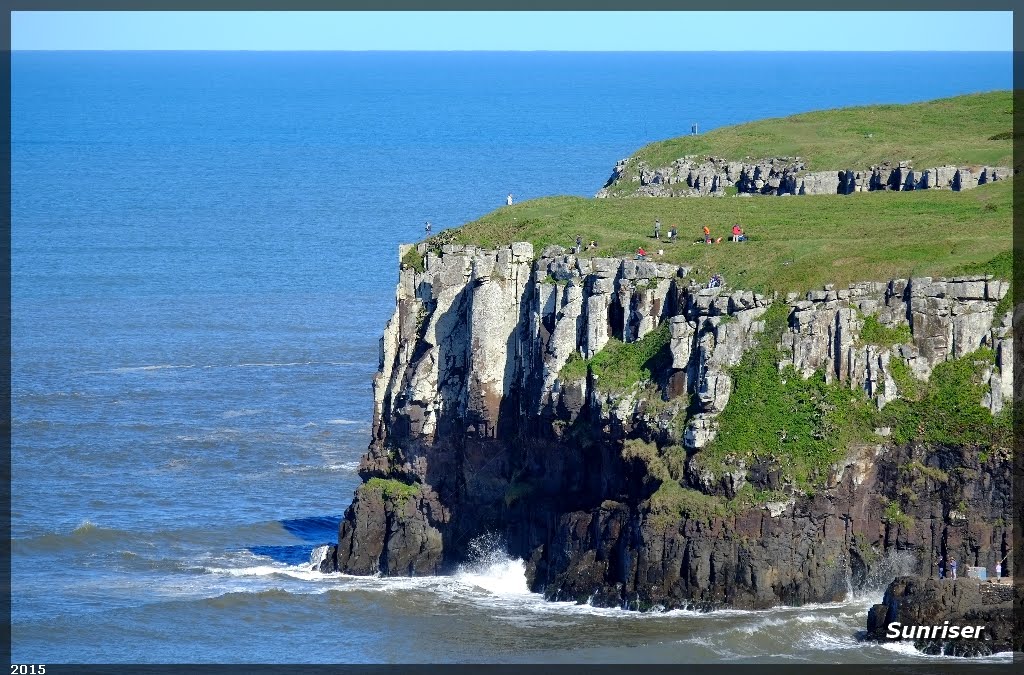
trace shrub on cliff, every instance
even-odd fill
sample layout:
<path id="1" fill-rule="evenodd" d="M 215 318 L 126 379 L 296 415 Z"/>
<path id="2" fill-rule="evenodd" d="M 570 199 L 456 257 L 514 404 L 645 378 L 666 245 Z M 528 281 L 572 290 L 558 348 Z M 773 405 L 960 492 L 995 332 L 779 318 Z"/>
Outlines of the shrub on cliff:
<path id="1" fill-rule="evenodd" d="M 908 344 L 913 340 L 909 324 L 899 324 L 895 326 L 883 326 L 876 315 L 863 316 L 863 324 L 859 337 L 858 343 L 864 345 L 872 345 L 882 347 L 889 347 L 895 345 Z"/>
<path id="2" fill-rule="evenodd" d="M 407 484 L 395 479 L 385 479 L 377 477 L 372 477 L 359 489 L 379 492 L 385 501 L 391 501 L 400 506 L 404 505 L 407 501 L 419 495 L 420 489 L 420 484 Z"/>
<path id="3" fill-rule="evenodd" d="M 416 247 L 412 247 L 404 256 L 401 261 L 403 265 L 412 269 L 420 273 L 424 272 L 425 266 L 424 256 L 420 253 Z"/>
<path id="4" fill-rule="evenodd" d="M 610 339 L 603 349 L 588 360 L 575 355 L 570 357 L 559 373 L 559 379 L 566 382 L 581 379 L 586 376 L 588 369 L 597 379 L 597 388 L 604 393 L 620 393 L 628 390 L 640 382 L 651 379 L 652 373 L 664 370 L 670 357 L 667 353 L 667 348 L 671 338 L 667 321 L 640 340 L 628 344 L 616 339 Z"/>
<path id="5" fill-rule="evenodd" d="M 980 448 L 1009 447 L 1012 435 L 1010 410 L 996 417 L 980 403 L 988 385 L 982 379 L 983 371 L 991 367 L 992 351 L 984 348 L 961 358 L 937 364 L 927 383 L 918 383 L 922 390 L 918 400 L 892 402 L 884 409 L 883 416 L 888 426 L 893 427 L 893 439 L 902 444 L 914 440 L 934 445 L 967 446 Z"/>

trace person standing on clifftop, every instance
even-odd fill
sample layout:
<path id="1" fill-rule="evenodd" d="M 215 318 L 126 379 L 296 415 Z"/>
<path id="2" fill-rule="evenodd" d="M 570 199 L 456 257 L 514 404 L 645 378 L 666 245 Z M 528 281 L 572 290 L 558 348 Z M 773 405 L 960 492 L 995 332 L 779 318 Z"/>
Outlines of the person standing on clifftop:
<path id="1" fill-rule="evenodd" d="M 654 225 L 654 239 L 660 239 L 660 235 L 661 227 L 660 219 L 656 219 Z"/>
<path id="2" fill-rule="evenodd" d="M 426 221 L 425 224 L 425 233 L 428 238 L 431 236 L 432 229 L 432 225 L 430 221 Z"/>
<path id="3" fill-rule="evenodd" d="M 510 192 L 507 196 L 506 202 L 509 207 L 513 204 L 513 196 Z"/>

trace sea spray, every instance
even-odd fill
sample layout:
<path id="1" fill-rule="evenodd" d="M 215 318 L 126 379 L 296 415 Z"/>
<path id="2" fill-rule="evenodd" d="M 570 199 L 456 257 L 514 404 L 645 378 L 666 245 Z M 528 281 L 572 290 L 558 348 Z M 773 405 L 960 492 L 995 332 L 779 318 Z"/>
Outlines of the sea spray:
<path id="1" fill-rule="evenodd" d="M 509 557 L 504 540 L 497 534 L 487 533 L 472 540 L 468 547 L 467 562 L 459 567 L 454 575 L 456 580 L 461 583 L 483 589 L 494 595 L 506 596 L 513 595 L 527 595 L 531 593 L 527 584 L 524 562 L 520 559 Z"/>
<path id="2" fill-rule="evenodd" d="M 878 597 L 895 577 L 912 574 L 916 567 L 917 559 L 911 551 L 903 550 L 891 550 L 882 554 L 870 566 L 866 574 L 855 589 L 849 570 L 847 572 L 847 600 L 861 600 L 870 599 L 877 602 Z"/>
<path id="3" fill-rule="evenodd" d="M 326 560 L 330 547 L 329 545 L 321 545 L 316 547 L 311 551 L 309 560 L 310 566 L 310 571 L 320 571 L 322 563 Z"/>

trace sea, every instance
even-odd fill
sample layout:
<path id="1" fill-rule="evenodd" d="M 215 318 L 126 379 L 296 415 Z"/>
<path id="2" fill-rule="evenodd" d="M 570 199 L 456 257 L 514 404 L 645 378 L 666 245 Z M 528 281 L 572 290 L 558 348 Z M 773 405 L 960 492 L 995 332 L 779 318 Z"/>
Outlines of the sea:
<path id="1" fill-rule="evenodd" d="M 762 118 L 837 106 L 911 102 L 1012 86 L 1011 53 L 816 53 L 14 52 L 11 56 L 12 112 L 12 444 L 12 663 L 730 662 L 942 662 L 905 646 L 860 643 L 867 608 L 881 597 L 883 581 L 833 604 L 754 611 L 634 611 L 546 601 L 526 587 L 523 564 L 492 539 L 479 541 L 475 555 L 451 576 L 419 578 L 357 577 L 313 572 L 359 482 L 355 468 L 371 437 L 371 378 L 378 366 L 378 340 L 394 305 L 398 244 L 419 240 L 428 219 L 436 232 L 480 217 L 505 203 L 558 194 L 593 196 L 618 160 L 654 140 Z"/>

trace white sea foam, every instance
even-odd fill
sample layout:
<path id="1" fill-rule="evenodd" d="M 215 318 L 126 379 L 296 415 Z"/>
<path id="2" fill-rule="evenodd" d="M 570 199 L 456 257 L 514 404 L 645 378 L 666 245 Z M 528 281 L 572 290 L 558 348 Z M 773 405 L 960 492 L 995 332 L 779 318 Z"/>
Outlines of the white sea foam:
<path id="1" fill-rule="evenodd" d="M 940 655 L 931 655 L 921 652 L 915 648 L 911 642 L 890 641 L 892 642 L 882 642 L 876 643 L 885 650 L 907 656 L 917 657 L 923 659 L 930 659 L 963 662 L 964 663 L 989 662 L 1001 662 L 1013 660 L 1013 652 L 1001 652 L 987 656 L 979 657 L 963 657 Z"/>
<path id="2" fill-rule="evenodd" d="M 312 465 L 286 466 L 280 470 L 286 474 L 299 474 L 329 472 L 357 472 L 359 465 L 359 461 L 350 461 L 348 462 Z"/>
<path id="3" fill-rule="evenodd" d="M 289 577 L 304 581 L 318 581 L 338 576 L 311 570 L 309 565 L 272 565 L 268 564 L 245 567 L 213 567 L 209 566 L 202 568 L 207 572 L 212 574 L 233 577 L 264 577 L 278 575 Z"/>
<path id="4" fill-rule="evenodd" d="M 158 364 L 151 365 L 128 367 L 121 367 L 103 371 L 89 371 L 88 374 L 117 373 L 128 373 L 135 372 L 154 371 L 172 369 L 188 369 L 195 368 L 196 364 Z"/>
<path id="5" fill-rule="evenodd" d="M 360 422 L 355 420 L 351 420 L 343 418 L 333 419 L 327 420 L 326 424 L 333 425 L 350 425 L 359 424 Z"/>
<path id="6" fill-rule="evenodd" d="M 322 545 L 313 549 L 310 555 L 310 571 L 319 571 L 321 564 L 325 561 L 330 548 L 328 545 Z"/>
<path id="7" fill-rule="evenodd" d="M 455 574 L 454 579 L 460 583 L 484 590 L 494 595 L 503 596 L 524 596 L 533 595 L 527 585 L 524 561 L 506 557 L 488 561 L 486 565 L 475 565 L 468 568 L 462 568 Z"/>
<path id="8" fill-rule="evenodd" d="M 257 409 L 242 409 L 238 410 L 228 410 L 220 416 L 225 419 L 230 419 L 240 417 L 257 415 L 263 412 L 263 410 Z"/>

